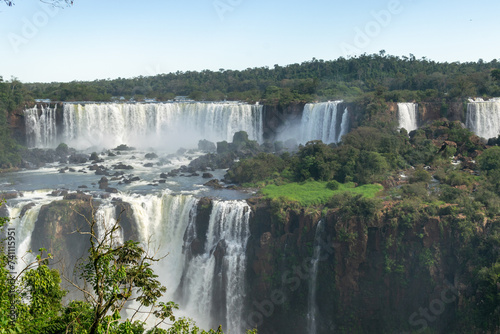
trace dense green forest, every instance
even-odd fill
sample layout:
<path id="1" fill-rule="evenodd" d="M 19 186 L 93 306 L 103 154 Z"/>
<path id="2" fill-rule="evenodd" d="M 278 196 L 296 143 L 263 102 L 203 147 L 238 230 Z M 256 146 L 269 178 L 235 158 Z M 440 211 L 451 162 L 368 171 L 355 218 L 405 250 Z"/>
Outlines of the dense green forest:
<path id="1" fill-rule="evenodd" d="M 314 59 L 302 63 L 283 66 L 252 68 L 240 71 L 236 70 L 221 69 L 217 72 L 208 70 L 197 72 L 192 71 L 163 74 L 147 77 L 108 79 L 89 82 L 51 83 L 33 83 L 25 85 L 36 98 L 47 98 L 56 101 L 107 101 L 114 97 L 133 98 L 138 101 L 146 97 L 161 100 L 168 100 L 178 96 L 188 96 L 195 100 L 238 100 L 251 102 L 261 101 L 267 104 L 279 104 L 283 106 L 293 102 L 308 102 L 319 100 L 343 99 L 349 102 L 358 99 L 365 93 L 378 92 L 383 95 L 386 101 L 412 101 L 453 99 L 470 96 L 490 96 L 499 95 L 500 91 L 494 81 L 500 79 L 491 72 L 500 69 L 500 63 L 496 59 L 490 62 L 481 61 L 464 63 L 440 63 L 423 58 L 417 60 L 413 55 L 400 57 L 387 55 L 381 50 L 380 53 L 350 58 L 341 58 L 331 61 Z"/>

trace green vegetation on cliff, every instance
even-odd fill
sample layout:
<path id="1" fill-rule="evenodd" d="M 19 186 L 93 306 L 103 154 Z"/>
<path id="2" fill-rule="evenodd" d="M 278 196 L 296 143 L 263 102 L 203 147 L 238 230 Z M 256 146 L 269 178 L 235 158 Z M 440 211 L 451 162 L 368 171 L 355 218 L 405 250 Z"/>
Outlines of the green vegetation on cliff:
<path id="1" fill-rule="evenodd" d="M 23 148 L 12 138 L 8 120 L 10 115 L 14 112 L 22 109 L 29 95 L 25 86 L 18 81 L 14 79 L 10 81 L 4 81 L 0 75 L 0 168 L 8 168 L 19 165 L 21 161 L 20 152 Z"/>
<path id="2" fill-rule="evenodd" d="M 298 202 L 301 206 L 320 205 L 326 204 L 334 195 L 344 193 L 359 194 L 367 198 L 372 198 L 384 188 L 380 185 L 366 185 L 355 187 L 354 183 L 341 184 L 335 181 L 325 182 L 327 181 L 306 181 L 308 182 L 296 183 L 288 183 L 280 186 L 274 185 L 268 185 L 261 189 L 261 193 L 266 197 L 264 198 L 273 199 L 282 198 L 286 200 Z"/>

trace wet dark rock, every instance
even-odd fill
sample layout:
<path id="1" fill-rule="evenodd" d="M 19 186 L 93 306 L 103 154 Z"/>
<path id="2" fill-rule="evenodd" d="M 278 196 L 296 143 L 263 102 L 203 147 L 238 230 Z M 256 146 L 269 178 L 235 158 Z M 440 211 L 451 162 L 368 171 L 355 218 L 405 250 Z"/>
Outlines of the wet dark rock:
<path id="1" fill-rule="evenodd" d="M 134 168 L 133 167 L 129 165 L 126 165 L 120 162 L 121 163 L 119 163 L 115 165 L 113 165 L 113 166 L 115 170 L 118 169 L 130 170 Z"/>
<path id="2" fill-rule="evenodd" d="M 190 176 L 199 176 L 201 175 L 195 172 L 189 175 Z"/>
<path id="3" fill-rule="evenodd" d="M 69 168 L 69 172 L 75 172 L 77 171 L 73 168 Z"/>
<path id="4" fill-rule="evenodd" d="M 208 153 L 212 153 L 216 151 L 217 149 L 216 144 L 207 140 L 200 140 L 198 143 L 198 149 L 201 151 Z"/>
<path id="5" fill-rule="evenodd" d="M 162 180 L 158 180 L 158 183 L 162 184 L 167 182 L 166 181 L 165 179 L 160 179 Z"/>
<path id="6" fill-rule="evenodd" d="M 98 183 L 99 183 L 99 189 L 104 189 L 108 188 L 109 184 L 108 179 L 104 176 L 103 176 Z"/>
<path id="7" fill-rule="evenodd" d="M 113 153 L 114 152 L 109 151 L 108 154 L 109 157 L 114 157 L 117 155 Z"/>
<path id="8" fill-rule="evenodd" d="M 24 217 L 24 216 L 29 209 L 33 208 L 36 204 L 32 202 L 24 206 L 23 207 L 20 213 L 20 216 L 23 217 Z"/>
<path id="9" fill-rule="evenodd" d="M 140 179 L 140 177 L 137 176 L 133 177 L 129 180 L 133 182 L 134 181 L 139 181 Z"/>
<path id="10" fill-rule="evenodd" d="M 52 193 L 48 195 L 51 196 L 55 196 L 53 197 L 62 196 L 66 196 L 68 194 L 68 190 L 55 190 L 51 192 Z"/>
<path id="11" fill-rule="evenodd" d="M 3 205 L 0 205 L 0 216 L 3 217 L 8 217 L 9 215 L 9 211 L 6 205 L 5 204 L 1 204 Z"/>
<path id="12" fill-rule="evenodd" d="M 78 188 L 88 188 L 88 186 L 84 185 L 79 185 Z"/>
<path id="13" fill-rule="evenodd" d="M 93 152 L 90 156 L 89 160 L 91 160 L 95 161 L 99 160 L 99 157 L 97 153 L 95 152 Z"/>
<path id="14" fill-rule="evenodd" d="M 69 158 L 69 162 L 73 164 L 77 164 L 86 163 L 88 160 L 88 156 L 84 154 L 72 154 Z"/>
<path id="15" fill-rule="evenodd" d="M 217 179 L 213 179 L 203 184 L 206 186 L 210 187 L 214 189 L 222 189 L 223 187 Z"/>
<path id="16" fill-rule="evenodd" d="M 179 171 L 177 170 L 173 170 L 171 171 L 166 174 L 170 177 L 175 177 L 179 175 Z"/>
<path id="17" fill-rule="evenodd" d="M 109 187 L 105 189 L 106 192 L 111 193 L 118 193 L 118 190 L 115 188 Z"/>
<path id="18" fill-rule="evenodd" d="M 163 158 L 162 159 L 161 158 L 157 164 L 159 166 L 167 165 L 168 164 L 172 164 L 171 160 L 170 160 Z"/>
<path id="19" fill-rule="evenodd" d="M 122 144 L 113 149 L 116 151 L 131 151 L 135 150 L 135 148 L 127 146 L 128 145 Z"/>
<path id="20" fill-rule="evenodd" d="M 65 195 L 64 195 L 63 199 L 66 200 L 77 200 L 90 201 L 92 197 L 92 196 L 79 191 L 75 193 L 69 193 Z"/>
<path id="21" fill-rule="evenodd" d="M 22 197 L 22 194 L 18 192 L 5 192 L 0 194 L 0 198 L 2 198 L 6 199 L 6 200 L 15 198 L 20 197 Z"/>
<path id="22" fill-rule="evenodd" d="M 169 176 L 165 173 L 161 173 L 160 176 L 160 178 L 165 179 Z"/>
<path id="23" fill-rule="evenodd" d="M 188 151 L 184 148 L 179 148 L 176 153 L 178 155 L 182 155 L 186 153 Z"/>
<path id="24" fill-rule="evenodd" d="M 213 178 L 213 174 L 206 172 L 204 174 L 203 172 L 202 178 Z"/>
<path id="25" fill-rule="evenodd" d="M 150 168 L 154 166 L 154 164 L 152 163 L 147 163 L 142 166 Z"/>
<path id="26" fill-rule="evenodd" d="M 149 153 L 145 154 L 145 159 L 151 160 L 154 159 L 158 158 L 158 155 L 154 153 Z"/>

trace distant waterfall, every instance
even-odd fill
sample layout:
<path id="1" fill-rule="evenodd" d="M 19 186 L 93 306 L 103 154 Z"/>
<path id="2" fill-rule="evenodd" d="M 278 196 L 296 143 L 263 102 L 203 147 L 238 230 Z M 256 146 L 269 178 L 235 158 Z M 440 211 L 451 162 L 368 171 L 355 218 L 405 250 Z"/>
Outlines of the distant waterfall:
<path id="1" fill-rule="evenodd" d="M 348 109 L 340 110 L 339 105 L 341 105 L 342 101 L 335 101 L 331 102 L 319 103 L 305 104 L 301 122 L 300 135 L 300 142 L 305 143 L 312 140 L 321 140 L 325 143 L 337 143 L 341 141 L 342 136 L 348 133 L 349 129 L 349 118 Z"/>
<path id="2" fill-rule="evenodd" d="M 500 134 L 500 99 L 493 99 L 489 101 L 473 101 L 467 105 L 467 110 L 466 127 L 480 137 L 488 139 L 498 137 Z"/>
<path id="3" fill-rule="evenodd" d="M 54 146 L 57 139 L 56 120 L 56 116 L 57 104 L 53 107 L 43 105 L 38 110 L 37 106 L 24 110 L 27 141 L 27 147 L 35 147 L 44 148 Z"/>
<path id="4" fill-rule="evenodd" d="M 225 327 L 229 333 L 239 334 L 243 331 L 243 316 L 245 293 L 246 253 L 247 242 L 250 235 L 249 226 L 250 207 L 243 201 L 214 201 L 206 237 L 206 241 L 203 253 L 190 260 L 186 270 L 186 280 L 183 284 L 182 294 L 189 311 L 198 314 L 212 315 L 222 321 L 221 316 L 225 322 Z"/>
<path id="5" fill-rule="evenodd" d="M 323 220 L 319 220 L 317 224 L 316 228 L 313 253 L 311 276 L 309 280 L 308 310 L 307 317 L 307 324 L 308 334 L 317 334 L 317 321 L 316 323 L 317 309 L 316 296 L 317 286 L 318 266 L 321 253 L 321 248 L 320 239 L 324 230 L 323 224 Z"/>
<path id="6" fill-rule="evenodd" d="M 398 103 L 398 117 L 399 129 L 403 128 L 407 130 L 408 133 L 418 128 L 418 105 L 415 103 Z"/>
<path id="7" fill-rule="evenodd" d="M 219 102 L 217 103 L 166 103 L 132 104 L 104 103 L 72 104 L 66 102 L 62 114 L 62 128 L 56 129 L 55 113 L 35 117 L 35 110 L 26 110 L 26 124 L 29 147 L 55 147 L 58 143 L 63 142 L 78 149 L 84 149 L 92 147 L 102 147 L 111 148 L 121 144 L 126 144 L 131 146 L 167 148 L 176 149 L 182 146 L 194 148 L 200 139 L 206 139 L 212 141 L 232 140 L 234 133 L 238 131 L 246 131 L 251 139 L 261 142 L 263 134 L 262 117 L 262 106 L 239 103 Z"/>

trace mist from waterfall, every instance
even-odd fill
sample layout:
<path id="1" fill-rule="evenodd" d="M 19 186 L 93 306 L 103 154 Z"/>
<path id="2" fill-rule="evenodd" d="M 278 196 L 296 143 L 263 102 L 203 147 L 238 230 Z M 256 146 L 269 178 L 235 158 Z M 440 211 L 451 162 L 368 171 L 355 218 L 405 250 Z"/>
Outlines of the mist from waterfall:
<path id="1" fill-rule="evenodd" d="M 496 98 L 488 101 L 477 100 L 475 101 L 471 100 L 467 106 L 466 127 L 476 134 L 477 136 L 488 139 L 491 138 L 497 138 L 500 134 L 500 99 Z"/>

